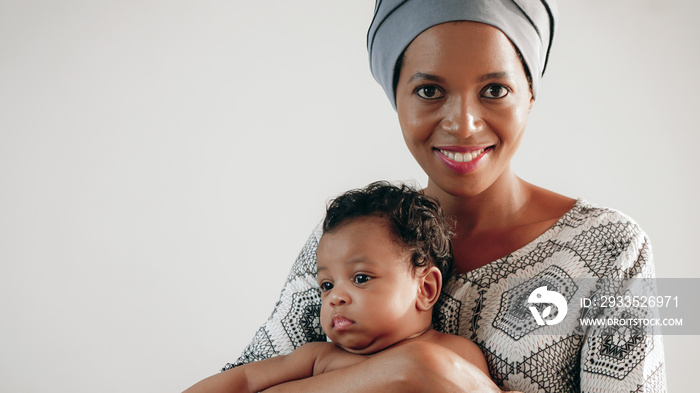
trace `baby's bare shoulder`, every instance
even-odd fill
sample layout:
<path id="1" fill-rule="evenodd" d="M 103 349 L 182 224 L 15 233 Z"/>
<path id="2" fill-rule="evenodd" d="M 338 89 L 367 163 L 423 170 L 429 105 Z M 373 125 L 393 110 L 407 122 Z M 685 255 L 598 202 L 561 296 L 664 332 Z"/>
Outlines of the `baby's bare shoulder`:
<path id="1" fill-rule="evenodd" d="M 463 337 L 455 335 L 437 332 L 429 341 L 441 346 L 448 348 L 462 357 L 466 360 L 474 364 L 484 371 L 488 373 L 487 363 L 482 351 L 474 342 Z"/>
<path id="2" fill-rule="evenodd" d="M 454 345 L 467 347 L 468 348 L 474 348 L 478 349 L 478 346 L 468 339 L 457 335 L 438 332 L 436 331 L 429 341 L 445 346 L 449 347 Z"/>

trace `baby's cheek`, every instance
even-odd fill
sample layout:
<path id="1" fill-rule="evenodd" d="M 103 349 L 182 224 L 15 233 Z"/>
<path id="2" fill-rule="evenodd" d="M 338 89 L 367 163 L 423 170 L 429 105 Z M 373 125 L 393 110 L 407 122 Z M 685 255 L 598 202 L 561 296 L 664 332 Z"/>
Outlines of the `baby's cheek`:
<path id="1" fill-rule="evenodd" d="M 326 330 L 330 327 L 329 324 L 328 307 L 325 306 L 325 302 L 323 303 L 321 307 L 320 316 L 320 322 L 321 326 L 324 331 L 324 333 L 328 334 Z"/>

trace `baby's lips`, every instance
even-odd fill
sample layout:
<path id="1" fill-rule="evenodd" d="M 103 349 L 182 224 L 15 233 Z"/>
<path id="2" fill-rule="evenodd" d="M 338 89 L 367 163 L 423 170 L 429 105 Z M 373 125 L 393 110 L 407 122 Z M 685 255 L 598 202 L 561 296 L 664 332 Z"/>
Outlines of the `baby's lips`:
<path id="1" fill-rule="evenodd" d="M 341 315 L 338 315 L 333 317 L 332 322 L 332 327 L 336 329 L 336 330 L 340 329 L 341 330 L 346 328 L 350 326 L 355 323 L 353 321 Z"/>

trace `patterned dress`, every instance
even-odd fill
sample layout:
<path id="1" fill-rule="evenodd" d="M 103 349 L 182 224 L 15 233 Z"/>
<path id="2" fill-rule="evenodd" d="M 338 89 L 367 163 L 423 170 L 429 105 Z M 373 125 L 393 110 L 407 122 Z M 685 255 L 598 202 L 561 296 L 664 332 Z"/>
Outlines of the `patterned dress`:
<path id="1" fill-rule="evenodd" d="M 574 207 L 551 228 L 523 248 L 473 271 L 455 276 L 445 285 L 433 323 L 435 329 L 469 338 L 480 346 L 487 360 L 492 378 L 502 389 L 529 392 L 594 392 L 598 393 L 639 392 L 667 392 L 662 337 L 640 327 L 582 327 L 578 320 L 585 316 L 648 317 L 649 309 L 582 307 L 579 299 L 629 293 L 629 283 L 644 281 L 653 289 L 654 270 L 649 239 L 634 221 L 618 211 L 597 207 L 579 198 Z M 315 228 L 293 267 L 274 311 L 236 362 L 227 364 L 224 369 L 290 352 L 307 342 L 327 340 L 319 323 L 320 292 L 316 283 L 316 250 L 321 234 L 320 228 Z M 530 309 L 529 296 L 543 285 L 560 293 L 569 304 L 562 323 L 539 326 Z M 536 309 L 543 313 L 544 305 Z"/>

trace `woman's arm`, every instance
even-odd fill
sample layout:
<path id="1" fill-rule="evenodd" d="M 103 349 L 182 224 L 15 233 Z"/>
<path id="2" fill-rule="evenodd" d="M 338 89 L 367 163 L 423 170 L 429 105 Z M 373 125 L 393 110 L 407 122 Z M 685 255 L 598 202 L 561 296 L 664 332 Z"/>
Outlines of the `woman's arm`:
<path id="1" fill-rule="evenodd" d="M 288 355 L 284 355 L 242 365 L 214 375 L 203 380 L 189 388 L 184 393 L 214 393 L 218 392 L 225 393 L 255 393 L 279 384 L 312 376 L 314 365 L 319 355 L 331 343 L 311 343 L 301 347 Z"/>
<path id="2" fill-rule="evenodd" d="M 221 371 L 225 371 L 240 365 L 269 358 L 273 356 L 288 354 L 305 344 L 309 342 L 320 341 L 325 342 L 326 338 L 320 325 L 319 318 L 321 301 L 320 290 L 316 281 L 317 264 L 316 259 L 316 251 L 321 233 L 320 224 L 312 233 L 297 258 L 288 276 L 287 281 L 282 289 L 279 299 L 270 317 L 259 329 L 253 339 L 245 349 L 236 362 L 226 364 Z"/>
<path id="3" fill-rule="evenodd" d="M 501 393 L 502 391 L 481 370 L 452 351 L 439 345 L 425 342 L 412 342 L 383 352 L 367 360 L 356 365 L 296 381 L 275 386 L 265 391 L 267 393 L 289 393 L 293 392 L 308 393 L 333 391 L 335 393 L 352 393 L 374 391 L 390 393 L 433 392 L 454 392 Z"/>
<path id="4" fill-rule="evenodd" d="M 662 338 L 658 329 L 635 326 L 630 327 L 603 326 L 589 328 L 581 352 L 580 362 L 581 368 L 581 392 L 614 391 L 635 391 L 642 386 L 645 392 L 663 393 L 667 392 Z M 601 286 L 610 290 L 600 291 L 599 295 L 653 295 L 646 290 L 655 291 L 653 257 L 649 237 L 633 222 L 627 222 L 622 239 L 611 239 L 628 245 L 607 276 L 600 280 L 610 284 Z M 654 309 L 635 307 L 604 308 L 594 312 L 591 318 L 655 318 Z M 618 280 L 622 285 L 617 285 Z"/>

